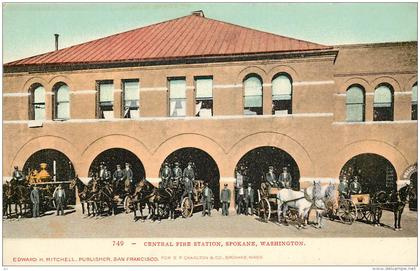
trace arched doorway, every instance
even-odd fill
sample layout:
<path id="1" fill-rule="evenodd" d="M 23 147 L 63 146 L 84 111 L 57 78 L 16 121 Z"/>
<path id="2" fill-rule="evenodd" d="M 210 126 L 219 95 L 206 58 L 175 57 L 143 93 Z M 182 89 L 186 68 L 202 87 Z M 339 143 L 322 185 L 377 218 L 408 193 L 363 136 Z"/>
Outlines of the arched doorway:
<path id="1" fill-rule="evenodd" d="M 193 167 L 195 175 L 195 180 L 202 180 L 208 183 L 214 195 L 214 204 L 217 209 L 219 206 L 219 193 L 220 189 L 219 185 L 220 175 L 218 167 L 216 163 L 212 157 L 206 152 L 200 149 L 191 147 L 185 147 L 177 150 L 168 155 L 164 162 L 168 163 L 172 170 L 174 167 L 174 162 L 180 162 L 180 167 L 183 171 L 185 169 L 190 161 L 193 162 Z M 162 170 L 163 165 L 162 163 L 161 168 Z"/>
<path id="2" fill-rule="evenodd" d="M 277 178 L 282 172 L 283 167 L 287 167 L 292 179 L 292 188 L 298 191 L 299 187 L 300 172 L 296 162 L 290 154 L 283 150 L 276 147 L 268 146 L 259 147 L 249 151 L 240 159 L 235 168 L 235 173 L 240 170 L 244 176 L 244 186 L 251 182 L 254 189 L 259 189 L 261 184 L 265 179 L 265 175 L 268 171 L 270 165 L 274 167 L 274 172 Z"/>
<path id="3" fill-rule="evenodd" d="M 141 179 L 146 176 L 145 170 L 143 165 L 141 161 L 135 154 L 128 150 L 120 148 L 112 148 L 102 152 L 98 155 L 96 157 L 91 164 L 89 170 L 89 176 L 91 176 L 99 171 L 99 166 L 101 162 L 104 162 L 111 174 L 116 170 L 116 166 L 120 164 L 123 169 L 125 167 L 125 163 L 129 163 L 133 172 L 133 179 L 136 181 L 142 180 Z"/>
<path id="4" fill-rule="evenodd" d="M 373 194 L 379 191 L 384 191 L 389 192 L 396 189 L 396 185 L 397 175 L 394 166 L 385 158 L 379 155 L 371 153 L 366 153 L 355 156 L 348 161 L 346 163 L 341 170 L 339 178 L 342 179 L 344 175 L 351 181 L 355 176 L 359 176 L 359 181 L 362 187 L 362 193 L 366 193 Z"/>
<path id="5" fill-rule="evenodd" d="M 40 163 L 46 163 L 47 165 L 46 169 L 49 174 L 53 180 L 58 181 L 67 181 L 74 176 L 75 173 L 73 165 L 69 158 L 64 154 L 58 150 L 50 149 L 44 149 L 36 152 L 31 155 L 26 161 L 22 169 L 25 175 L 29 175 L 32 170 L 40 171 Z"/>

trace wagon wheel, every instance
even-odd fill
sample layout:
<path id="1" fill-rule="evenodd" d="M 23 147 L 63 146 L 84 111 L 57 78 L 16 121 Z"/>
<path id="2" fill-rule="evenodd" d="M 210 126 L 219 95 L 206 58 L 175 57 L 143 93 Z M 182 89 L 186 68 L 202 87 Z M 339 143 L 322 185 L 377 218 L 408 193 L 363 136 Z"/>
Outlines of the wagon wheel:
<path id="1" fill-rule="evenodd" d="M 131 210 L 133 202 L 130 196 L 127 195 L 124 199 L 123 204 L 125 212 L 127 213 L 131 212 Z"/>
<path id="2" fill-rule="evenodd" d="M 193 212 L 194 205 L 192 201 L 192 200 L 187 197 L 186 197 L 182 200 L 181 205 L 181 212 L 183 217 L 186 218 L 191 217 Z"/>
<path id="3" fill-rule="evenodd" d="M 270 220 L 271 214 L 271 207 L 269 202 L 268 199 L 264 198 L 259 202 L 259 209 L 258 207 L 259 212 L 259 216 L 264 222 L 268 222 Z"/>
<path id="4" fill-rule="evenodd" d="M 357 218 L 355 219 L 360 220 L 366 219 L 366 216 L 369 210 L 370 209 L 362 208 L 364 207 L 359 207 L 357 210 Z"/>
<path id="5" fill-rule="evenodd" d="M 375 217 L 375 208 L 371 208 L 367 209 L 364 213 L 364 217 L 366 221 L 370 223 L 374 223 Z"/>
<path id="6" fill-rule="evenodd" d="M 339 207 L 337 211 L 337 214 L 340 219 L 343 223 L 351 225 L 354 222 L 357 217 L 357 208 L 355 205 L 351 200 L 346 199 L 344 200 L 343 200 L 339 203 Z"/>

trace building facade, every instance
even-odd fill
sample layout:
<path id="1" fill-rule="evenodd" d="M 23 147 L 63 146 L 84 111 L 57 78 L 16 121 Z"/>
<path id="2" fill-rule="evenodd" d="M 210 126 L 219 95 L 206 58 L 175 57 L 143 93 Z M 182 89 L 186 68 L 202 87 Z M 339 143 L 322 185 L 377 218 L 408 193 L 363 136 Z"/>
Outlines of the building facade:
<path id="1" fill-rule="evenodd" d="M 112 171 L 117 163 L 131 162 L 137 178 L 144 177 L 157 184 L 163 162 L 180 161 L 183 168 L 189 160 L 195 163 L 197 178 L 208 181 L 216 191 L 226 183 L 233 188 L 237 170 L 243 165 L 249 182 L 257 188 L 270 164 L 278 175 L 285 166 L 291 171 L 294 188 L 305 187 L 314 180 L 337 183 L 343 174 L 358 174 L 362 177 L 366 191 L 381 187 L 399 186 L 415 178 L 417 171 L 417 42 L 328 46 L 297 40 L 208 19 L 200 11 L 191 15 L 41 55 L 4 64 L 3 95 L 3 179 L 10 178 L 15 164 L 26 171 L 35 168 L 40 161 L 55 162 L 57 179 L 65 179 L 71 170 L 86 180 L 102 160 L 108 163 Z"/>

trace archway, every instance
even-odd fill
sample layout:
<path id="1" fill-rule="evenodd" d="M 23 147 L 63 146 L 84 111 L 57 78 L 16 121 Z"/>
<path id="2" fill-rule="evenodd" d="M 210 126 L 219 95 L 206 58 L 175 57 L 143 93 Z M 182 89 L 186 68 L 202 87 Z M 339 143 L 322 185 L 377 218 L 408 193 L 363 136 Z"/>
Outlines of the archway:
<path id="1" fill-rule="evenodd" d="M 276 147 L 268 146 L 254 148 L 248 152 L 240 159 L 235 168 L 235 172 L 241 171 L 244 176 L 244 185 L 251 183 L 254 189 L 259 189 L 261 184 L 265 179 L 265 175 L 268 171 L 270 165 L 274 167 L 274 172 L 278 179 L 279 174 L 281 174 L 283 167 L 287 167 L 292 177 L 292 188 L 298 191 L 299 187 L 300 172 L 297 164 L 293 157 L 285 151 Z M 243 170 L 240 170 L 242 166 Z"/>
<path id="2" fill-rule="evenodd" d="M 54 149 L 42 149 L 32 154 L 26 161 L 22 169 L 25 175 L 29 175 L 31 171 L 35 169 L 39 172 L 41 163 L 46 163 L 47 165 L 46 169 L 49 174 L 53 180 L 58 181 L 67 181 L 74 176 L 75 173 L 73 165 L 69 158 L 66 155 L 59 151 Z"/>
<path id="3" fill-rule="evenodd" d="M 342 179 L 344 175 L 351 181 L 356 176 L 358 176 L 362 187 L 362 193 L 366 193 L 373 194 L 379 191 L 385 191 L 389 192 L 396 189 L 396 185 L 397 175 L 394 166 L 385 158 L 377 154 L 369 153 L 357 155 L 350 159 L 341 169 L 339 178 Z"/>
<path id="4" fill-rule="evenodd" d="M 138 181 L 146 176 L 145 170 L 143 165 L 141 161 L 135 154 L 128 150 L 120 148 L 112 148 L 107 150 L 106 150 L 101 153 L 95 157 L 90 166 L 89 171 L 89 176 L 91 176 L 99 171 L 99 166 L 101 162 L 104 162 L 107 167 L 111 172 L 111 174 L 116 170 L 116 166 L 120 164 L 123 169 L 125 167 L 125 163 L 129 163 L 133 172 L 133 180 Z"/>
<path id="5" fill-rule="evenodd" d="M 180 162 L 180 167 L 183 171 L 187 166 L 189 162 L 193 162 L 193 167 L 195 175 L 195 180 L 202 180 L 208 183 L 214 195 L 214 204 L 217 209 L 219 206 L 219 194 L 220 188 L 219 184 L 220 176 L 219 169 L 214 159 L 206 152 L 200 149 L 191 147 L 185 147 L 177 150 L 168 155 L 164 161 L 169 164 L 172 169 L 174 168 L 174 162 Z M 161 168 L 164 167 L 162 163 Z"/>

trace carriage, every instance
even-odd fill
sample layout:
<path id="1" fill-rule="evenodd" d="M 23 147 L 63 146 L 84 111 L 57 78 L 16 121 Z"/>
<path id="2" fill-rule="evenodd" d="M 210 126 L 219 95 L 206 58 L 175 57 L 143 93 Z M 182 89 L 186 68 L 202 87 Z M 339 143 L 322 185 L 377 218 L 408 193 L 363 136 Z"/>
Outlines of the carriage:
<path id="1" fill-rule="evenodd" d="M 184 218 L 187 218 L 192 216 L 195 208 L 202 207 L 202 194 L 204 187 L 204 181 L 202 180 L 195 180 L 194 183 L 193 193 L 191 201 L 188 197 L 184 197 L 181 202 L 180 207 L 178 210 Z"/>
<path id="2" fill-rule="evenodd" d="M 266 187 L 265 188 L 263 184 L 261 188 L 257 190 L 258 200 L 257 214 L 262 221 L 266 222 L 270 221 L 271 217 L 277 215 L 278 204 L 277 203 L 277 195 L 281 190 L 281 188 L 271 187 Z M 293 221 L 297 220 L 297 212 L 294 208 L 289 208 L 286 214 L 289 220 Z"/>

